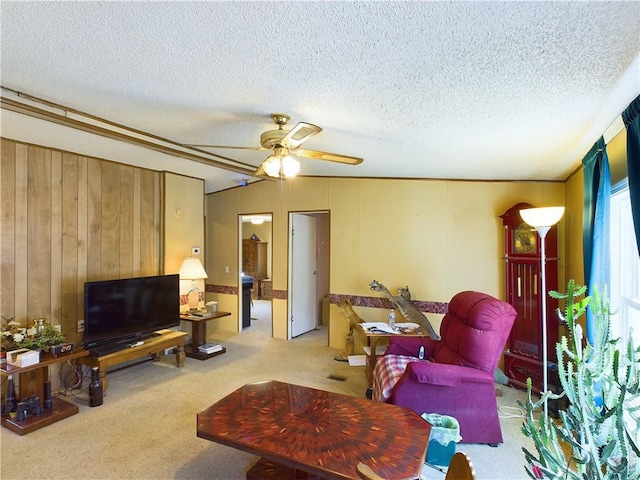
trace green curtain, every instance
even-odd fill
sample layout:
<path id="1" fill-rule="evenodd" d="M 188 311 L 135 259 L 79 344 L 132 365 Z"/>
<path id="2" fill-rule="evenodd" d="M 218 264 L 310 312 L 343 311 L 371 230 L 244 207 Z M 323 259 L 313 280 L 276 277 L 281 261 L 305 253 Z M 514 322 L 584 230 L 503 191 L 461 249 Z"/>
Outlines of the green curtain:
<path id="1" fill-rule="evenodd" d="M 631 206 L 637 247 L 640 255 L 640 96 L 637 96 L 622 114 L 622 118 L 627 130 L 627 162 L 628 178 Z"/>
<path id="2" fill-rule="evenodd" d="M 610 202 L 611 190 L 609 165 L 604 138 L 601 137 L 583 159 L 584 189 L 583 222 L 583 263 L 585 284 L 591 292 L 594 286 L 601 290 L 602 285 L 608 285 L 610 281 Z M 594 338 L 594 318 L 592 313 L 588 308 L 586 318 L 586 328 L 588 341 L 593 344 Z"/>

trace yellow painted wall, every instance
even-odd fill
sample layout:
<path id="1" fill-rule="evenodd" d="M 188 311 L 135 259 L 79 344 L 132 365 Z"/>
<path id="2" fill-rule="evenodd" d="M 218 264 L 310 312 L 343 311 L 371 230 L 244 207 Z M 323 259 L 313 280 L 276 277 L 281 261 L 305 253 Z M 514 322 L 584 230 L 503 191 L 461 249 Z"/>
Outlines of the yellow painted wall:
<path id="1" fill-rule="evenodd" d="M 424 180 L 330 178 L 298 178 L 281 183 L 269 181 L 208 195 L 206 200 L 208 249 L 207 268 L 210 273 L 209 284 L 237 285 L 238 214 L 273 212 L 273 289 L 287 289 L 288 213 L 294 211 L 328 210 L 331 216 L 330 235 L 330 291 L 334 294 L 375 296 L 369 290 L 369 283 L 375 278 L 393 291 L 408 284 L 414 299 L 446 302 L 458 291 L 474 288 L 504 299 L 503 229 L 499 216 L 515 203 L 525 201 L 537 206 L 563 205 L 565 201 L 565 187 L 563 183 L 541 182 L 476 182 Z M 343 347 L 347 326 L 340 312 L 333 305 L 330 310 L 329 345 L 335 348 Z M 274 337 L 287 338 L 286 301 L 275 299 L 273 303 Z M 235 317 L 217 324 L 217 328 L 237 331 L 237 299 L 236 295 L 210 294 L 222 304 L 232 306 Z M 388 312 L 380 309 L 356 307 L 358 314 L 367 320 L 383 320 Z M 559 244 L 564 243 L 564 221 L 559 223 Z M 561 284 L 564 282 L 564 257 L 560 263 Z M 439 327 L 439 316 L 430 314 L 433 323 Z M 224 274 L 224 265 L 232 266 L 229 274 Z"/>
<path id="2" fill-rule="evenodd" d="M 201 251 L 200 255 L 193 255 L 204 263 L 205 253 L 204 220 L 204 180 L 168 173 L 163 173 L 164 185 L 164 195 L 165 199 L 163 212 L 164 216 L 164 249 L 163 253 L 164 273 L 169 274 L 178 272 L 184 258 L 192 256 L 191 247 L 199 247 Z"/>
<path id="3" fill-rule="evenodd" d="M 204 266 L 205 261 L 204 210 L 204 180 L 165 172 L 163 176 L 163 195 L 164 199 L 163 210 L 163 261 L 165 274 L 178 273 L 185 257 L 194 257 L 200 259 Z M 180 295 L 185 295 L 193 286 L 194 280 L 180 280 Z M 205 292 L 205 280 L 195 280 L 196 287 Z M 182 328 L 190 332 L 191 322 L 183 322 Z M 200 255 L 192 255 L 192 247 L 200 247 Z M 181 304 L 181 311 L 187 310 L 189 306 Z"/>
<path id="4" fill-rule="evenodd" d="M 624 128 L 608 142 L 606 147 L 607 153 L 609 159 L 611 175 L 611 183 L 614 185 L 621 180 L 627 177 L 627 158 L 626 154 L 627 146 L 627 132 L 626 128 Z"/>
<path id="5" fill-rule="evenodd" d="M 570 177 L 566 183 L 565 208 L 564 220 L 566 235 L 566 241 L 564 245 L 564 254 L 560 251 L 560 255 L 566 258 L 566 280 L 573 279 L 579 284 L 584 284 L 583 259 L 582 232 L 582 214 L 584 197 L 583 192 L 583 183 L 584 179 L 582 169 L 580 169 Z M 566 289 L 566 281 L 559 284 L 560 291 L 564 292 Z"/>

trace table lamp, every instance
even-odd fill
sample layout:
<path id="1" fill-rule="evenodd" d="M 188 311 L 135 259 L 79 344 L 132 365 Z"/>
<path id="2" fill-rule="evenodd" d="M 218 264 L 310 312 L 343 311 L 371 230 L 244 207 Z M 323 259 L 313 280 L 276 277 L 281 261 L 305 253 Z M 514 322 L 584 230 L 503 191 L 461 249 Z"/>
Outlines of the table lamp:
<path id="1" fill-rule="evenodd" d="M 200 290 L 196 284 L 196 280 L 202 280 L 208 278 L 208 276 L 199 259 L 195 258 L 186 258 L 183 262 L 179 272 L 180 279 L 185 280 L 192 280 L 192 285 L 190 289 L 187 293 L 187 301 L 190 311 L 197 311 L 200 298 Z"/>

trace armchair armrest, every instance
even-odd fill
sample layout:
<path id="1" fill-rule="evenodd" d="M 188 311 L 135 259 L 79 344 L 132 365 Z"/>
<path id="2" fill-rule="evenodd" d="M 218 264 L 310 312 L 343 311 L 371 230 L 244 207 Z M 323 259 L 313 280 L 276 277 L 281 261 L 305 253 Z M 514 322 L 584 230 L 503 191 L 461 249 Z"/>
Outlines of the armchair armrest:
<path id="1" fill-rule="evenodd" d="M 494 383 L 494 376 L 486 372 L 474 368 L 456 365 L 443 364 L 432 362 L 412 362 L 408 364 L 404 374 L 418 383 L 452 387 L 457 387 L 464 383 L 474 382 L 477 383 Z"/>
<path id="2" fill-rule="evenodd" d="M 437 344 L 437 341 L 428 337 L 412 336 L 394 336 L 389 338 L 389 346 L 384 355 L 394 354 L 392 355 L 401 355 L 418 357 L 420 346 L 424 346 L 425 350 L 424 359 L 432 358 Z"/>

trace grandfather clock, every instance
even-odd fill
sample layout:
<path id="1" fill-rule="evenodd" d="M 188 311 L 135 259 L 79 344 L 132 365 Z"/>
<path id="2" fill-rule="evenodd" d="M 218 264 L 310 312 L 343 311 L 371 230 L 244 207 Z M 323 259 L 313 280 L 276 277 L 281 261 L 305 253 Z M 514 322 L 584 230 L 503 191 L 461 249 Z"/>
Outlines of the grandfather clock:
<path id="1" fill-rule="evenodd" d="M 540 393 L 543 385 L 542 341 L 542 299 L 541 274 L 541 250 L 540 239 L 535 229 L 523 222 L 519 210 L 534 207 L 526 203 L 518 203 L 507 210 L 501 217 L 503 222 L 505 235 L 506 291 L 507 302 L 511 304 L 518 313 L 508 340 L 505 356 L 505 372 L 511 383 L 515 386 L 526 388 L 527 378 L 531 378 L 533 390 Z M 548 371 L 548 380 L 552 389 L 555 384 L 556 345 L 558 339 L 557 300 L 547 296 L 546 301 Z M 557 228 L 553 226 L 545 238 L 545 263 L 547 292 L 558 288 Z"/>

